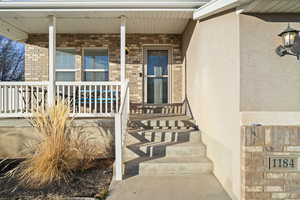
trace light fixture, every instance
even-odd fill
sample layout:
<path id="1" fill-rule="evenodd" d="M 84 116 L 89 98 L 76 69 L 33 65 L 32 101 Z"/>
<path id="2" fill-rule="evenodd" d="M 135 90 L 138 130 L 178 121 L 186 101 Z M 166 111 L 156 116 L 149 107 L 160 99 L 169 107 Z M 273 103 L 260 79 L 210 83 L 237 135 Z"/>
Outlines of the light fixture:
<path id="1" fill-rule="evenodd" d="M 291 55 L 296 56 L 299 61 L 300 57 L 300 40 L 299 31 L 290 27 L 289 23 L 288 26 L 282 33 L 281 32 L 278 36 L 282 38 L 283 45 L 279 45 L 281 46 L 277 47 L 276 52 L 279 56 Z"/>
<path id="2" fill-rule="evenodd" d="M 129 49 L 126 45 L 125 50 L 125 55 L 128 55 L 129 53 Z"/>

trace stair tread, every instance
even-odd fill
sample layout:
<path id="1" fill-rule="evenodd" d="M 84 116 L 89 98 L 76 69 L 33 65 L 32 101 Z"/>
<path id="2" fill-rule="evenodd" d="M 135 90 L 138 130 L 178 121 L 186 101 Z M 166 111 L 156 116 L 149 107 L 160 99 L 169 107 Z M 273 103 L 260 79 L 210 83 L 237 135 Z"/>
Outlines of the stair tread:
<path id="1" fill-rule="evenodd" d="M 174 142 L 176 143 L 168 142 L 155 142 L 143 143 L 139 143 L 128 145 L 129 146 L 143 147 L 156 146 L 166 146 L 168 148 L 179 148 L 190 147 L 194 147 L 198 148 L 205 147 L 205 145 L 200 141 L 196 143 L 187 143 L 189 142 L 182 143 L 178 143 Z"/>
<path id="2" fill-rule="evenodd" d="M 168 164 L 172 163 L 173 164 L 192 163 L 211 163 L 211 159 L 210 161 L 207 157 L 201 156 L 197 156 L 193 157 L 164 157 L 150 160 L 140 163 L 143 164 L 164 164 L 164 163 Z"/>
<path id="3" fill-rule="evenodd" d="M 150 134 L 154 132 L 157 133 L 183 133 L 198 132 L 199 130 L 187 128 L 183 128 L 179 129 L 178 128 L 174 128 L 172 129 L 128 129 L 128 132 L 142 132 L 148 134 Z M 200 132 L 199 133 L 200 135 Z"/>
<path id="4" fill-rule="evenodd" d="M 188 116 L 184 115 L 180 115 L 178 116 L 160 116 L 146 117 L 148 116 L 142 117 L 131 117 L 130 121 L 135 121 L 150 120 L 192 120 L 192 118 Z"/>

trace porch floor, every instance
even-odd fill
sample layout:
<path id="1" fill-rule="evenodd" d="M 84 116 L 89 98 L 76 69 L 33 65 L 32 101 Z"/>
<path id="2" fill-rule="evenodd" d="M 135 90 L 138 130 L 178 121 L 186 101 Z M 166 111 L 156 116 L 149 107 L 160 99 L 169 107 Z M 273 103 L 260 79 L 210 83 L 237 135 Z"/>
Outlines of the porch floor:
<path id="1" fill-rule="evenodd" d="M 214 175 L 210 174 L 197 174 L 199 175 L 187 176 L 166 176 L 162 177 L 158 176 L 136 176 L 126 179 L 121 182 L 113 182 L 111 186 L 111 191 L 108 200 L 120 200 L 118 199 L 127 200 L 151 200 L 155 199 L 160 200 L 181 200 L 185 199 L 192 200 L 229 200 L 231 199 L 224 190 Z"/>

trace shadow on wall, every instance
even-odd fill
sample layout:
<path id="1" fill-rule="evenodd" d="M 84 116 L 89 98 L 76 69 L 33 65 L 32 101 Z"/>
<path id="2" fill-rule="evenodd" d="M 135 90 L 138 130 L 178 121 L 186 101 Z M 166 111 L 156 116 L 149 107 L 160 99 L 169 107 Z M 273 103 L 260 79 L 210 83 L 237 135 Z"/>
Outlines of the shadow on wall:
<path id="1" fill-rule="evenodd" d="M 0 127 L 0 159 L 7 158 L 11 159 L 16 158 L 24 158 L 29 153 L 30 147 L 39 142 L 41 138 L 37 134 L 35 129 L 29 125 L 25 127 Z M 114 119 L 106 119 L 104 120 L 74 120 L 74 128 L 82 134 L 88 134 L 91 143 L 96 144 L 99 148 L 103 147 L 107 147 L 112 149 L 114 129 Z M 13 124 L 19 124 L 17 122 Z"/>
<path id="2" fill-rule="evenodd" d="M 12 40 L 0 35 L 0 81 L 20 81 L 24 79 L 24 53 L 25 49 L 24 44 L 20 43 L 16 41 Z"/>
<path id="3" fill-rule="evenodd" d="M 258 14 L 252 13 L 245 13 L 245 15 L 253 16 L 258 18 L 264 21 L 269 22 L 287 22 L 285 23 L 294 22 L 299 22 L 300 20 L 300 15 L 295 13 L 296 14 L 280 13 L 282 14 L 278 13 L 270 14 L 271 13 L 266 14 L 256 13 Z"/>
<path id="4" fill-rule="evenodd" d="M 187 89 L 189 86 L 187 80 L 187 72 L 189 63 L 187 57 L 187 51 L 191 41 L 192 37 L 192 36 L 194 33 L 195 28 L 197 24 L 197 21 L 191 20 L 190 20 L 187 25 L 185 31 L 183 32 L 182 43 L 182 59 L 185 66 L 185 79 L 184 77 L 185 83 L 185 89 L 184 94 L 186 100 L 187 98 Z"/>

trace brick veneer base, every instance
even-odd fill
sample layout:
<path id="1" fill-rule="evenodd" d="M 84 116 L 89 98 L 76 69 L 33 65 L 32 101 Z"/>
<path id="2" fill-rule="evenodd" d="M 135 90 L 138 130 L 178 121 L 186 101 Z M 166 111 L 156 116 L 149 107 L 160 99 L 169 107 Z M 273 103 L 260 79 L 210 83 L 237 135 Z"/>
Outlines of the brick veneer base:
<path id="1" fill-rule="evenodd" d="M 300 126 L 261 126 L 257 127 L 245 126 L 241 128 L 241 141 L 242 146 L 241 150 L 242 182 L 242 200 L 255 200 L 286 199 L 284 200 L 300 199 L 300 168 L 299 164 L 300 156 Z M 288 157 L 286 158 L 294 157 L 298 158 L 298 167 L 292 170 L 286 169 L 269 169 L 269 157 Z"/>

